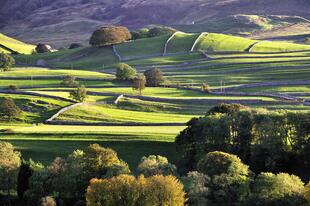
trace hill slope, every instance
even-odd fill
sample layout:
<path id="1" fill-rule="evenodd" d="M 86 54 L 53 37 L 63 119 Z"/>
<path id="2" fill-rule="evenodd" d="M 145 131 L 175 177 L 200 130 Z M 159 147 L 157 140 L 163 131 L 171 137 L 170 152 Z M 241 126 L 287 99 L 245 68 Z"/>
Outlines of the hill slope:
<path id="1" fill-rule="evenodd" d="M 68 44 L 74 41 L 81 41 L 86 42 L 91 32 L 97 27 L 104 24 L 119 24 L 127 26 L 131 28 L 137 28 L 151 24 L 178 25 L 186 31 L 203 31 L 227 33 L 269 28 L 275 25 L 286 27 L 292 24 L 303 22 L 303 20 L 295 17 L 309 18 L 310 2 L 307 0 L 284 0 L 280 1 L 276 0 L 178 0 L 171 1 L 165 0 L 117 0 L 113 1 L 101 0 L 70 0 L 66 1 L 56 0 L 55 1 L 49 0 L 17 0 L 13 2 L 8 0 L 2 0 L 2 5 L 0 9 L 0 30 L 11 36 L 24 40 L 29 40 L 32 42 L 39 42 L 51 43 L 57 46 L 62 46 L 64 42 Z M 281 19 L 274 19 L 271 15 L 286 16 L 293 16 L 297 22 L 293 23 L 293 20 Z"/>
<path id="2" fill-rule="evenodd" d="M 9 37 L 0 33 L 0 51 L 2 51 L 6 53 L 14 53 L 27 54 L 31 54 L 35 48 L 35 46 L 30 44 L 27 44 L 25 43 Z"/>

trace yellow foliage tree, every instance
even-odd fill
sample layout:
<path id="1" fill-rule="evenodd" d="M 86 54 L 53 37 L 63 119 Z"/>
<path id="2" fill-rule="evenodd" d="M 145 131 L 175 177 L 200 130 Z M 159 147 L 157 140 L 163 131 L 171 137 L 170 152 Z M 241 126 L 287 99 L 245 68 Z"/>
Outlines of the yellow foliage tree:
<path id="1" fill-rule="evenodd" d="M 185 194 L 183 190 L 183 185 L 173 176 L 166 176 L 158 175 L 147 178 L 143 176 L 136 178 L 130 175 L 121 175 L 108 179 L 93 179 L 90 181 L 90 185 L 87 190 L 86 196 L 87 204 L 89 206 L 120 206 L 118 205 L 135 206 L 181 206 L 185 204 Z"/>

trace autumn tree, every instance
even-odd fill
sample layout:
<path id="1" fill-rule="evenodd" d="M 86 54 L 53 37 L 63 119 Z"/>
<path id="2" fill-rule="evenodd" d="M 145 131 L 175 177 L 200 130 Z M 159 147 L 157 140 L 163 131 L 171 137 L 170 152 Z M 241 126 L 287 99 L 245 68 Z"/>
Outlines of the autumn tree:
<path id="1" fill-rule="evenodd" d="M 129 65 L 124 63 L 119 63 L 121 64 L 118 64 L 116 71 L 116 79 L 121 80 L 130 80 L 134 79 L 137 73 L 135 68 L 134 68 Z"/>
<path id="2" fill-rule="evenodd" d="M 139 91 L 139 94 L 142 95 L 142 91 L 146 88 L 145 84 L 146 86 L 146 80 L 144 75 L 142 74 L 138 74 L 133 80 L 133 90 L 135 90 Z"/>
<path id="3" fill-rule="evenodd" d="M 77 89 L 70 92 L 70 96 L 69 97 L 76 101 L 80 102 L 84 102 L 86 100 L 87 96 L 87 91 L 84 85 L 80 85 L 82 86 L 77 87 Z"/>
<path id="4" fill-rule="evenodd" d="M 164 78 L 162 72 L 159 68 L 152 68 L 154 69 L 150 69 L 144 72 L 144 74 L 146 78 L 146 82 L 147 86 L 156 87 L 163 83 L 165 79 Z"/>
<path id="5" fill-rule="evenodd" d="M 0 55 L 0 70 L 3 71 L 9 71 L 11 68 L 15 63 L 15 59 L 11 56 L 7 54 L 6 54 L 3 52 L 1 52 Z"/>
<path id="6" fill-rule="evenodd" d="M 136 178 L 134 176 L 126 175 L 122 175 L 108 179 L 92 179 L 86 193 L 87 206 L 106 205 L 112 206 L 127 205 L 129 206 L 144 205 L 160 206 L 164 205 L 175 206 L 180 206 L 185 204 L 185 194 L 183 190 L 183 186 L 179 180 L 172 176 L 166 176 L 158 175 L 146 178 L 143 176 Z"/>
<path id="7" fill-rule="evenodd" d="M 11 190 L 16 188 L 16 182 L 17 178 L 18 170 L 21 164 L 21 154 L 15 150 L 12 144 L 5 142 L 0 141 L 0 190 L 5 190 L 7 193 L 9 197 L 11 193 Z"/>
<path id="8" fill-rule="evenodd" d="M 310 182 L 305 186 L 304 191 L 304 196 L 308 201 L 309 203 L 310 201 Z"/>
<path id="9" fill-rule="evenodd" d="M 147 177 L 155 175 L 160 175 L 158 174 L 165 175 L 175 175 L 176 173 L 176 166 L 168 162 L 168 159 L 159 155 L 151 155 L 147 157 L 142 157 L 142 158 L 137 168 L 137 172 L 138 174 L 142 174 Z"/>
<path id="10" fill-rule="evenodd" d="M 126 27 L 116 26 L 104 26 L 97 30 L 93 33 L 90 40 L 90 44 L 93 46 L 103 46 L 121 43 L 131 39 L 131 34 L 129 31 Z"/>

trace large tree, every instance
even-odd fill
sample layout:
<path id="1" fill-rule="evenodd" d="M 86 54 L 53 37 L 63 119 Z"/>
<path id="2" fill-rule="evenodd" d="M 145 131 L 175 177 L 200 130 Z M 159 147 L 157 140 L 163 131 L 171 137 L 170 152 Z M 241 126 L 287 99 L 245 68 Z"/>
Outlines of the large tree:
<path id="1" fill-rule="evenodd" d="M 124 42 L 131 39 L 131 34 L 127 28 L 126 27 L 116 26 L 104 26 L 97 30 L 93 33 L 90 39 L 90 44 L 93 46 L 103 46 L 116 44 Z"/>
<path id="2" fill-rule="evenodd" d="M 16 182 L 17 178 L 18 170 L 21 164 L 21 154 L 15 150 L 12 144 L 5 142 L 0 141 L 0 190 L 5 190 L 10 197 L 10 192 L 11 190 L 16 188 Z"/>
<path id="3" fill-rule="evenodd" d="M 11 56 L 2 52 L 0 54 L 0 70 L 5 71 L 9 71 L 11 68 L 15 63 L 15 59 Z"/>

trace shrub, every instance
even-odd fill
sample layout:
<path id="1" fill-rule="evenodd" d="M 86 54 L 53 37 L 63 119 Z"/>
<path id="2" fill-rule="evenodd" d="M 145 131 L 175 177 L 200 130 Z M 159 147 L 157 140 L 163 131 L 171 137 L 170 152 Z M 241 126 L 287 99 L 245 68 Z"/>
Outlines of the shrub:
<path id="1" fill-rule="evenodd" d="M 90 42 L 91 45 L 94 46 L 103 46 L 121 43 L 131 39 L 131 35 L 129 31 L 126 27 L 114 26 L 104 26 L 106 27 L 102 27 L 94 32 L 91 37 Z"/>
<path id="2" fill-rule="evenodd" d="M 206 93 L 210 93 L 211 91 L 209 84 L 206 82 L 202 84 L 202 91 Z"/>
<path id="3" fill-rule="evenodd" d="M 132 67 L 127 64 L 124 63 L 120 63 L 117 67 L 116 74 L 116 79 L 121 80 L 130 80 L 134 79 L 134 78 L 136 75 L 136 69 Z"/>
<path id="4" fill-rule="evenodd" d="M 147 87 L 148 86 L 155 87 L 160 86 L 160 84 L 164 82 L 164 78 L 162 72 L 159 68 L 152 68 L 154 69 L 150 69 L 144 72 L 144 74 L 146 78 Z"/>
<path id="5" fill-rule="evenodd" d="M 15 91 L 19 89 L 17 85 L 9 85 L 8 88 L 10 90 Z"/>
<path id="6" fill-rule="evenodd" d="M 87 96 L 87 91 L 84 85 L 79 86 L 76 90 L 70 92 L 70 96 L 69 97 L 79 102 L 84 102 L 86 100 Z"/>
<path id="7" fill-rule="evenodd" d="M 9 71 L 11 68 L 15 63 L 15 59 L 11 56 L 2 52 L 0 54 L 0 70 L 3 71 Z"/>
<path id="8" fill-rule="evenodd" d="M 147 177 L 155 175 L 159 175 L 159 174 L 167 176 L 168 175 L 175 175 L 176 173 L 176 166 L 168 162 L 168 158 L 157 155 L 151 155 L 147 157 L 142 157 L 142 158 L 137 168 L 137 172 L 138 174 L 142 174 Z"/>

